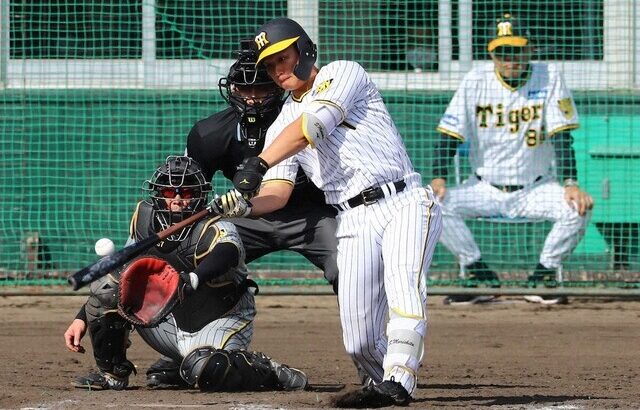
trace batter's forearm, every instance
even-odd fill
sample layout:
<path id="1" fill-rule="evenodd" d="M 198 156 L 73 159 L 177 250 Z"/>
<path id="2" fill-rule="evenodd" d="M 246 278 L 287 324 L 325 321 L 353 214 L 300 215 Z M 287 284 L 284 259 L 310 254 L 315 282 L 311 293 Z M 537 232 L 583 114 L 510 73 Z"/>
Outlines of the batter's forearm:
<path id="1" fill-rule="evenodd" d="M 259 155 L 271 168 L 283 160 L 296 154 L 305 148 L 309 143 L 305 137 L 302 130 L 302 119 L 300 116 L 299 118 L 287 126 L 276 138 L 271 145 L 267 148 Z"/>

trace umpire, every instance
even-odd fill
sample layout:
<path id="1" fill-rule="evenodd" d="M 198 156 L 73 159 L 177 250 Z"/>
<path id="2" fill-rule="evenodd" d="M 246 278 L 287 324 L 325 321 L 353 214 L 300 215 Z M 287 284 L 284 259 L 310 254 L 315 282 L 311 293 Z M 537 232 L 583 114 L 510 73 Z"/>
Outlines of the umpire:
<path id="1" fill-rule="evenodd" d="M 262 66 L 256 68 L 256 55 L 251 40 L 242 40 L 237 61 L 231 66 L 228 76 L 219 80 L 220 92 L 230 107 L 196 123 L 188 134 L 186 154 L 201 164 L 205 177 L 209 180 L 220 170 L 227 179 L 232 180 L 237 168 L 245 158 L 257 156 L 263 149 L 266 131 L 278 115 L 282 106 L 284 91 L 275 85 Z M 282 250 L 290 250 L 299 253 L 324 272 L 324 276 L 337 294 L 338 280 L 335 209 L 326 204 L 323 193 L 307 178 L 303 171 L 299 169 L 290 200 L 282 209 L 258 219 L 240 218 L 229 220 L 235 224 L 244 245 L 247 263 L 270 253 Z M 151 386 L 175 385 L 181 382 L 177 370 L 180 365 L 166 358 L 161 358 L 147 370 L 147 384 Z"/>

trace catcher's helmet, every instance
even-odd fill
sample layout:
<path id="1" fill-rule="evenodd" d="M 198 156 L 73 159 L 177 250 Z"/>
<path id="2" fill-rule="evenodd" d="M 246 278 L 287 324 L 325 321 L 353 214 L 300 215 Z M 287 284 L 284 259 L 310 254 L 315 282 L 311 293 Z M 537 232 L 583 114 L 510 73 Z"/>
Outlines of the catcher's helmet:
<path id="1" fill-rule="evenodd" d="M 487 47 L 489 52 L 493 52 L 497 47 L 515 47 L 519 48 L 524 47 L 530 44 L 530 39 L 531 35 L 528 29 L 517 19 L 509 13 L 505 13 L 501 18 L 497 19 L 496 32 L 495 37 L 490 40 Z"/>
<path id="2" fill-rule="evenodd" d="M 251 39 L 241 40 L 241 47 L 238 53 L 238 59 L 231 67 L 227 76 L 220 79 L 218 84 L 220 93 L 227 103 L 235 109 L 241 125 L 244 129 L 257 127 L 266 130 L 276 118 L 282 106 L 284 90 L 278 87 L 269 76 L 263 66 L 256 66 L 257 56 Z"/>
<path id="3" fill-rule="evenodd" d="M 174 224 L 181 221 L 205 208 L 211 187 L 206 180 L 199 164 L 191 158 L 184 156 L 168 156 L 163 164 L 158 167 L 150 179 L 143 184 L 143 191 L 149 195 L 153 206 L 155 219 L 163 230 Z M 165 200 L 175 198 L 178 194 L 182 200 L 189 200 L 188 204 L 179 212 L 172 211 Z M 168 238 L 171 242 L 184 240 L 190 231 L 190 227 Z"/>
<path id="4" fill-rule="evenodd" d="M 265 58 L 284 50 L 291 45 L 295 44 L 299 53 L 299 60 L 293 72 L 295 76 L 302 80 L 308 79 L 317 57 L 317 48 L 303 28 L 296 22 L 288 18 L 277 18 L 266 23 L 258 29 L 254 42 L 258 51 L 257 65 Z"/>

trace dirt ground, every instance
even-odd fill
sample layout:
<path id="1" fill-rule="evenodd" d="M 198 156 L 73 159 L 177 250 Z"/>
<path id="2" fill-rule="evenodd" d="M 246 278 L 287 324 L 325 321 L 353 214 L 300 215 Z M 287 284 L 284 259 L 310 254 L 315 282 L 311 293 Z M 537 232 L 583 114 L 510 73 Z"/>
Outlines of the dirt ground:
<path id="1" fill-rule="evenodd" d="M 481 306 L 444 306 L 441 297 L 431 297 L 429 305 L 428 347 L 419 381 L 419 387 L 411 408 L 473 409 L 480 408 L 519 409 L 640 409 L 640 301 L 617 301 L 597 299 L 571 299 L 569 305 L 544 306 L 525 303 L 518 299 L 504 299 L 504 303 Z M 137 365 L 139 373 L 131 379 L 131 386 L 126 392 L 77 390 L 70 386 L 71 379 L 92 369 L 93 365 L 88 335 L 84 342 L 89 352 L 81 356 L 65 350 L 62 334 L 85 298 L 78 296 L 0 296 L 0 321 L 2 328 L 0 339 L 0 408 L 44 409 L 81 408 L 180 408 L 261 409 L 328 408 L 336 395 L 358 387 L 354 368 L 343 349 L 336 301 L 332 296 L 265 296 L 257 297 L 259 310 L 253 348 L 267 353 L 277 360 L 305 370 L 311 379 L 323 391 L 206 394 L 190 390 L 151 390 L 145 386 L 144 372 L 157 355 L 134 333 L 129 358 Z M 347 385 L 341 392 L 331 388 L 337 382 Z"/>

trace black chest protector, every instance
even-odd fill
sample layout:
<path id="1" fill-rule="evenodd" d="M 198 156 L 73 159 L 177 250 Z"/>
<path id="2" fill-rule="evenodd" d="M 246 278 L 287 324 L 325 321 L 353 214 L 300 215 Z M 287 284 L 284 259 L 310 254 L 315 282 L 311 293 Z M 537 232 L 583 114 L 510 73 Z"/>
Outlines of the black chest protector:
<path id="1" fill-rule="evenodd" d="M 209 283 L 202 283 L 195 292 L 174 308 L 172 312 L 177 325 L 181 330 L 193 333 L 199 331 L 207 324 L 223 316 L 233 309 L 252 283 L 244 278 L 231 282 Z M 163 241 L 147 251 L 147 255 L 163 259 L 170 263 L 177 271 L 192 272 L 196 267 L 195 255 L 205 255 L 211 249 L 211 245 L 216 236 L 204 233 L 210 223 L 207 218 L 193 225 L 187 237 L 181 241 Z M 141 202 L 138 209 L 133 228 L 136 241 L 149 236 L 154 230 L 154 214 L 152 206 L 145 202 Z"/>

